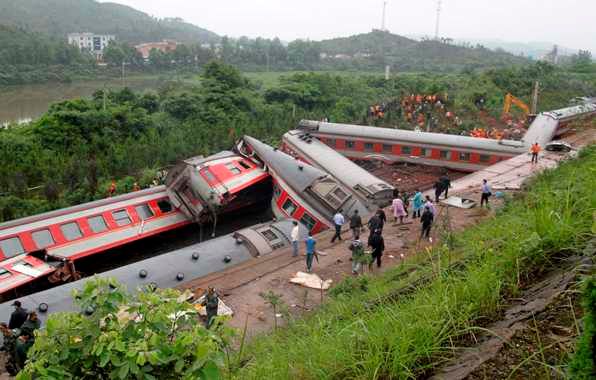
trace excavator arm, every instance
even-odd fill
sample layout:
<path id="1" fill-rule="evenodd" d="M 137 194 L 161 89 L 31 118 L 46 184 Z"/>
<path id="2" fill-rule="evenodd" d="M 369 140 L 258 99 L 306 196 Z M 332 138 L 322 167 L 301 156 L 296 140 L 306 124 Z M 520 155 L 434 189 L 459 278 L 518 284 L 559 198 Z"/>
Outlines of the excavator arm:
<path id="1" fill-rule="evenodd" d="M 503 114 L 509 114 L 511 109 L 512 104 L 515 105 L 523 111 L 526 116 L 530 114 L 530 108 L 523 101 L 509 93 L 507 93 L 505 97 L 503 110 Z"/>

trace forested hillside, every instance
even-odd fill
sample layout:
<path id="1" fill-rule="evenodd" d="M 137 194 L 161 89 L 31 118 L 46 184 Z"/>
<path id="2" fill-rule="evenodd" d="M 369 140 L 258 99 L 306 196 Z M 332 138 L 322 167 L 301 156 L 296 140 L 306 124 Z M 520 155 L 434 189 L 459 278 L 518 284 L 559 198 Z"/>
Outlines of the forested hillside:
<path id="1" fill-rule="evenodd" d="M 218 36 L 214 33 L 178 19 L 168 19 L 158 20 L 142 12 L 127 6 L 113 3 L 99 3 L 93 0 L 0 0 L 0 24 L 10 25 L 63 38 L 69 33 L 76 32 L 88 32 L 114 34 L 120 40 L 132 43 L 152 41 L 159 41 L 166 38 L 184 42 L 215 42 L 219 40 Z"/>
<path id="2" fill-rule="evenodd" d="M 327 55 L 325 62 L 336 65 L 343 61 L 345 65 L 353 66 L 361 69 L 376 68 L 383 68 L 386 64 L 398 71 L 424 71 L 428 70 L 446 72 L 462 70 L 468 70 L 524 64 L 530 62 L 525 58 L 513 55 L 502 51 L 495 51 L 479 46 L 472 48 L 454 45 L 449 41 L 439 41 L 431 40 L 417 41 L 386 32 L 376 30 L 370 33 L 356 35 L 348 37 L 327 40 L 320 42 L 320 50 Z"/>

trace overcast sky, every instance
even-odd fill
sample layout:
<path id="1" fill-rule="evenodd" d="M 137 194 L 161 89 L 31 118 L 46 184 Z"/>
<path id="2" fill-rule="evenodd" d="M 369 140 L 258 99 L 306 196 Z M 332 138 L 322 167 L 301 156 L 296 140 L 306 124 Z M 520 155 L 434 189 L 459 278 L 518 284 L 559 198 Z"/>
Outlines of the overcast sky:
<path id="1" fill-rule="evenodd" d="M 128 5 L 157 17 L 178 17 L 219 34 L 237 37 L 244 35 L 251 37 L 278 37 L 285 41 L 301 38 L 307 38 L 317 40 L 366 32 L 380 27 L 383 1 L 379 0 L 110 0 L 114 2 Z M 596 0 L 443 0 L 439 35 L 459 39 L 499 39 L 516 42 L 542 41 L 555 43 L 571 48 L 596 50 Z M 436 0 L 388 0 L 386 26 L 393 33 L 404 35 L 433 35 L 436 17 Z"/>

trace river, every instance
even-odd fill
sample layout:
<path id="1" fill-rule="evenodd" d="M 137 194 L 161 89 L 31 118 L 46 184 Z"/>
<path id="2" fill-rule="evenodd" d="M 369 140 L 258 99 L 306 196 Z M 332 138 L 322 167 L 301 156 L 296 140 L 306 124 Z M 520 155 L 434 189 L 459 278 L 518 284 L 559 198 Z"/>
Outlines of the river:
<path id="1" fill-rule="evenodd" d="M 110 80 L 80 81 L 69 83 L 50 83 L 0 87 L 0 126 L 4 126 L 10 123 L 24 123 L 38 118 L 47 111 L 51 104 L 65 100 L 84 97 L 90 97 L 96 90 L 104 88 L 111 89 L 121 89 L 124 83 L 119 79 L 108 79 Z M 156 90 L 167 80 L 159 77 L 130 77 L 125 80 L 125 85 L 134 90 Z"/>

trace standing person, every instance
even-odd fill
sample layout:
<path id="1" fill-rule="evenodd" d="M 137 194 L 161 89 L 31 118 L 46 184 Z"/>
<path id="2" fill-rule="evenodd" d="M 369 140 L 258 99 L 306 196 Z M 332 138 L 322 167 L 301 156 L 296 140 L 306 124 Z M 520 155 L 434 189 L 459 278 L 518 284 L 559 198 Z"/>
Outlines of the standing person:
<path id="1" fill-rule="evenodd" d="M 349 248 L 352 253 L 352 274 L 356 275 L 359 274 L 361 266 L 362 258 L 364 255 L 364 250 L 362 242 L 358 239 L 354 239 L 351 244 Z"/>
<path id="2" fill-rule="evenodd" d="M 538 162 L 538 155 L 541 150 L 541 148 L 537 141 L 531 146 L 530 151 L 532 156 L 531 161 L 532 164 L 537 164 Z"/>
<path id="3" fill-rule="evenodd" d="M 423 196 L 419 189 L 416 189 L 416 192 L 413 198 L 413 214 L 412 218 L 414 219 L 418 217 L 420 217 L 422 208 L 423 208 L 424 203 Z"/>
<path id="4" fill-rule="evenodd" d="M 486 179 L 483 179 L 483 182 L 481 188 L 481 193 L 482 191 L 480 206 L 482 207 L 485 202 L 487 208 L 489 208 L 489 198 L 492 194 L 491 189 Z"/>
<path id="5" fill-rule="evenodd" d="M 111 197 L 115 195 L 116 193 L 117 187 L 115 179 L 114 181 L 113 179 L 108 189 L 108 196 Z"/>
<path id="6" fill-rule="evenodd" d="M 133 192 L 136 192 L 141 190 L 140 186 L 139 186 L 138 182 L 134 182 L 132 189 Z"/>
<path id="7" fill-rule="evenodd" d="M 433 187 L 435 190 L 435 202 L 438 203 L 440 195 L 442 194 L 444 190 L 443 186 L 443 182 L 439 179 L 434 183 Z"/>
<path id="8" fill-rule="evenodd" d="M 11 304 L 16 308 L 11 314 L 8 326 L 9 330 L 21 328 L 21 327 L 28 318 L 28 314 L 27 310 L 23 308 L 20 301 L 16 300 Z"/>
<path id="9" fill-rule="evenodd" d="M 424 206 L 424 211 L 421 217 L 422 229 L 420 238 L 421 240 L 424 236 L 425 237 L 430 240 L 430 232 L 432 224 L 434 219 L 434 215 L 431 210 L 428 206 Z"/>
<path id="10" fill-rule="evenodd" d="M 5 352 L 6 357 L 5 368 L 8 373 L 12 376 L 16 375 L 18 371 L 16 369 L 15 353 L 16 341 L 17 337 L 13 330 L 9 329 L 7 324 L 2 322 L 0 325 L 0 331 L 2 334 L 3 341 L 3 345 L 0 350 Z"/>
<path id="11" fill-rule="evenodd" d="M 372 253 L 371 251 L 373 261 L 376 260 L 377 266 L 379 269 L 381 266 L 381 259 L 383 252 L 385 248 L 384 241 L 381 231 L 377 230 L 372 236 L 369 240 L 369 245 L 372 249 Z M 372 266 L 372 262 L 371 262 L 369 267 Z"/>
<path id="12" fill-rule="evenodd" d="M 40 329 L 41 323 L 37 316 L 37 312 L 30 312 L 28 315 L 28 319 L 24 322 L 20 329 L 20 333 L 15 343 L 15 349 L 14 356 L 17 372 L 24 368 L 28 352 L 30 348 L 34 343 L 35 335 L 34 331 Z"/>
<path id="13" fill-rule="evenodd" d="M 384 210 L 381 208 L 379 208 L 377 212 L 378 213 L 381 224 L 379 228 L 382 232 L 385 222 L 386 224 L 387 218 L 387 217 Z"/>
<path id="14" fill-rule="evenodd" d="M 331 241 L 332 244 L 337 239 L 342 240 L 341 235 L 341 229 L 345 221 L 344 217 L 341 212 L 343 211 L 341 209 L 334 215 L 333 220 L 335 229 L 335 233 Z"/>
<path id="15" fill-rule="evenodd" d="M 291 239 L 293 251 L 292 253 L 292 257 L 297 257 L 299 254 L 299 240 L 298 242 L 299 236 L 299 226 L 297 221 L 293 221 L 293 227 L 291 231 Z"/>
<path id="16" fill-rule="evenodd" d="M 395 223 L 399 217 L 400 223 L 401 224 L 403 224 L 403 220 L 406 215 L 407 217 L 407 212 L 406 212 L 404 204 L 401 198 L 399 198 L 399 193 L 396 193 L 394 198 L 392 202 L 393 213 L 394 217 L 394 221 Z"/>
<path id="17" fill-rule="evenodd" d="M 358 240 L 360 235 L 360 233 L 362 226 L 362 220 L 358 210 L 355 210 L 353 214 L 350 219 L 350 227 L 352 232 L 352 236 L 353 240 Z"/>
<path id="18" fill-rule="evenodd" d="M 315 253 L 316 245 L 316 241 L 313 237 L 311 232 L 308 233 L 308 237 L 306 240 L 306 262 L 307 272 L 310 273 L 312 272 L 312 264 Z"/>
<path id="19" fill-rule="evenodd" d="M 430 196 L 426 196 L 426 202 L 424 205 L 425 208 L 428 207 L 432 213 L 434 218 L 435 215 L 436 217 L 436 208 L 431 199 Z"/>
<path id="20" fill-rule="evenodd" d="M 451 186 L 451 182 L 447 172 L 442 176 L 441 176 L 440 180 L 443 186 L 443 190 L 445 194 L 445 199 L 449 198 L 448 197 L 448 191 Z"/>
<path id="21" fill-rule="evenodd" d="M 214 318 L 217 316 L 218 312 L 219 298 L 214 288 L 210 286 L 204 296 L 204 301 L 203 299 L 201 306 L 205 306 L 207 315 L 206 322 L 206 328 L 210 328 L 211 325 Z"/>

